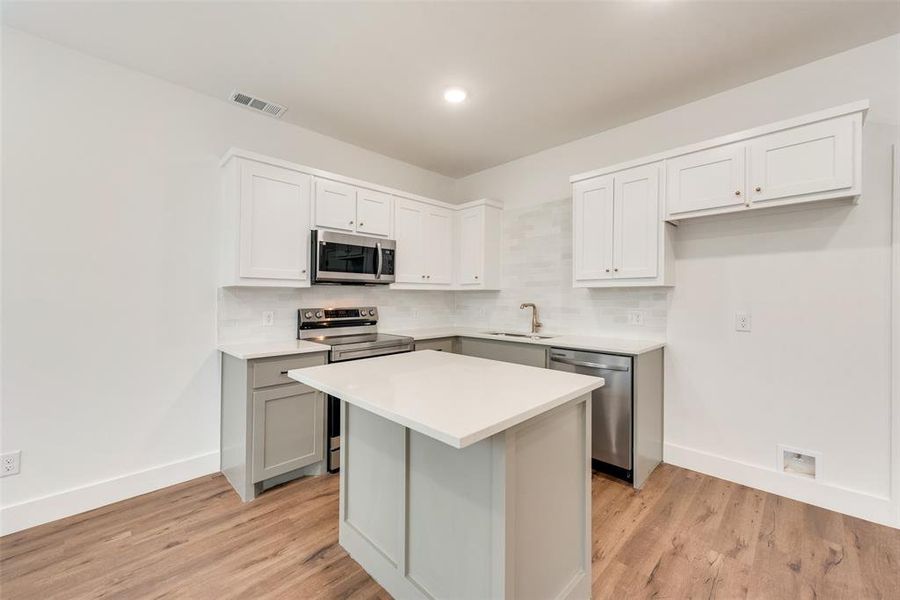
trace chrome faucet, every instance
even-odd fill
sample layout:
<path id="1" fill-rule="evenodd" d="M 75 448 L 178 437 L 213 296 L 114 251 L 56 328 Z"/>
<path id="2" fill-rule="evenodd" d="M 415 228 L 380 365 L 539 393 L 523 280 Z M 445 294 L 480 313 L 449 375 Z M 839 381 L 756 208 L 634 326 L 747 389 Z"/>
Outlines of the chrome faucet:
<path id="1" fill-rule="evenodd" d="M 533 303 L 523 303 L 520 305 L 520 309 L 532 308 L 532 314 L 531 335 L 537 335 L 538 331 L 543 325 L 538 318 L 538 310 L 537 306 Z"/>

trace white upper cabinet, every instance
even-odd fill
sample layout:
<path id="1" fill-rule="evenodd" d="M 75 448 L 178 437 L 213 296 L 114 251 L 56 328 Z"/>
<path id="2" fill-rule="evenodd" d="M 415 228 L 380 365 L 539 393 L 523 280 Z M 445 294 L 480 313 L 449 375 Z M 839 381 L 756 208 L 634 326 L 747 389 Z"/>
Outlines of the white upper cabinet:
<path id="1" fill-rule="evenodd" d="M 576 183 L 573 188 L 573 230 L 574 246 L 573 250 L 574 276 L 576 282 L 605 279 L 611 279 L 613 275 L 613 229 L 614 225 L 613 176 L 603 176 Z"/>
<path id="2" fill-rule="evenodd" d="M 393 198 L 388 194 L 360 188 L 357 193 L 357 207 L 356 211 L 357 221 L 356 232 L 368 235 L 389 237 L 392 231 L 391 222 Z"/>
<path id="3" fill-rule="evenodd" d="M 442 290 L 500 289 L 500 257 L 501 203 L 489 200 L 479 200 L 460 205 L 453 205 L 243 150 L 231 149 L 222 160 L 223 188 L 220 281 L 221 286 L 309 287 L 310 283 L 310 233 L 313 228 L 396 239 L 395 282 L 391 287 Z"/>
<path id="4" fill-rule="evenodd" d="M 396 243 L 395 274 L 396 283 L 418 284 L 423 283 L 424 265 L 424 254 L 420 251 L 423 244 L 423 237 L 422 233 L 424 218 L 424 203 L 398 198 L 395 201 L 395 239 Z"/>
<path id="5" fill-rule="evenodd" d="M 426 272 L 425 277 L 427 283 L 447 285 L 452 284 L 453 266 L 453 215 L 451 211 L 444 208 L 433 206 L 426 210 L 423 230 L 425 235 L 421 249 L 425 255 Z"/>
<path id="6" fill-rule="evenodd" d="M 315 225 L 319 228 L 383 237 L 389 237 L 391 233 L 393 198 L 390 194 L 367 189 L 344 183 L 316 177 L 315 184 Z"/>
<path id="7" fill-rule="evenodd" d="M 452 210 L 407 198 L 395 198 L 395 222 L 394 226 L 396 245 L 395 274 L 396 287 L 449 287 L 452 281 L 453 263 L 453 227 Z M 397 284 L 408 284 L 403 286 Z"/>
<path id="8" fill-rule="evenodd" d="M 573 187 L 573 266 L 575 287 L 603 287 L 662 286 L 671 284 L 671 268 L 666 270 L 662 251 L 667 237 L 666 225 L 660 218 L 660 162 L 576 182 Z"/>
<path id="9" fill-rule="evenodd" d="M 855 120 L 853 115 L 793 128 L 759 137 L 750 141 L 750 165 L 749 174 L 750 196 L 752 202 L 766 202 L 801 195 L 851 189 L 854 183 L 854 140 Z"/>
<path id="10" fill-rule="evenodd" d="M 624 171 L 614 175 L 613 277 L 619 279 L 656 278 L 658 271 L 658 254 L 661 223 L 659 208 L 659 164 L 654 164 Z"/>
<path id="11" fill-rule="evenodd" d="M 698 217 L 825 200 L 856 199 L 861 192 L 861 133 L 868 102 L 863 101 L 788 120 L 694 145 L 689 152 L 675 150 L 657 158 L 666 158 L 666 219 L 672 221 Z"/>
<path id="12" fill-rule="evenodd" d="M 333 229 L 343 231 L 352 232 L 356 230 L 356 214 L 357 188 L 348 184 L 317 178 L 315 182 L 315 222 L 317 227 Z"/>
<path id="13" fill-rule="evenodd" d="M 501 211 L 499 207 L 486 201 L 479 201 L 476 205 L 461 208 L 456 214 L 456 252 L 457 262 L 455 282 L 457 289 L 500 289 L 500 252 L 501 230 Z"/>
<path id="14" fill-rule="evenodd" d="M 459 270 L 457 280 L 460 285 L 474 285 L 480 283 L 483 276 L 481 260 L 484 250 L 484 237 L 482 233 L 484 228 L 484 212 L 475 208 L 462 211 L 457 215 L 458 225 L 458 242 Z"/>
<path id="15" fill-rule="evenodd" d="M 683 155 L 666 161 L 667 177 L 667 202 L 668 214 L 670 218 L 689 213 L 701 213 L 706 211 L 743 205 L 746 197 L 745 182 L 746 147 L 744 143 L 735 143 Z"/>
<path id="16" fill-rule="evenodd" d="M 311 176 L 295 171 L 244 159 L 232 159 L 225 168 L 225 221 L 223 231 L 223 255 L 221 279 L 222 286 L 264 286 L 305 287 L 309 285 L 308 265 L 309 253 Z"/>

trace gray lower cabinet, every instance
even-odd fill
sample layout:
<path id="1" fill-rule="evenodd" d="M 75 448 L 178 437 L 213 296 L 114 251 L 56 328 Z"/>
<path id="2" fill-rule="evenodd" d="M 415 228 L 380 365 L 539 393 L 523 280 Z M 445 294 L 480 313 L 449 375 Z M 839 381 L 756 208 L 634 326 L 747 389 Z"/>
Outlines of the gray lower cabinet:
<path id="1" fill-rule="evenodd" d="M 323 460 L 324 448 L 325 399 L 321 393 L 303 384 L 297 384 L 253 392 L 252 463 L 252 482 L 256 483 Z"/>
<path id="2" fill-rule="evenodd" d="M 424 350 L 430 350 L 443 351 L 453 353 L 458 353 L 458 338 L 452 337 L 447 337 L 443 338 L 439 338 L 415 341 L 415 351 Z"/>
<path id="3" fill-rule="evenodd" d="M 245 360 L 222 354 L 222 377 L 221 471 L 244 501 L 252 500 L 266 488 L 302 475 L 323 473 L 325 450 L 325 395 L 286 376 L 288 370 L 326 364 L 325 352 Z"/>
<path id="4" fill-rule="evenodd" d="M 543 368 L 547 367 L 547 348 L 543 346 L 495 340 L 462 337 L 459 341 L 459 354 Z"/>

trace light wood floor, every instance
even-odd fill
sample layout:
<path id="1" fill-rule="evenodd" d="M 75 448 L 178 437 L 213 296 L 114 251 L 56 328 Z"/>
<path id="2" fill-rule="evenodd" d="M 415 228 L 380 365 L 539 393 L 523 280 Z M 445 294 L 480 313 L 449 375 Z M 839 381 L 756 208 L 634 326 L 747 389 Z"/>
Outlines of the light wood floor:
<path id="1" fill-rule="evenodd" d="M 150 598 L 388 598 L 387 594 L 337 545 L 338 478 L 331 476 L 295 481 L 270 491 L 251 504 L 242 504 L 221 475 L 198 479 L 63 520 L 0 538 L 0 595 L 3 599 Z M 593 598 L 762 598 L 766 599 L 837 598 L 857 599 L 900 598 L 900 530 L 891 529 L 664 464 L 655 471 L 641 493 L 599 475 L 593 479 Z"/>

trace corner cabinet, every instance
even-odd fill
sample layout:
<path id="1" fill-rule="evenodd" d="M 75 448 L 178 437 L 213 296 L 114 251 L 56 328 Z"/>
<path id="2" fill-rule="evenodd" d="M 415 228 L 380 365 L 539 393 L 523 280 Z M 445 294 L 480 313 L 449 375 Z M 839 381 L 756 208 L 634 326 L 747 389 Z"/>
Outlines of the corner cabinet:
<path id="1" fill-rule="evenodd" d="M 397 248 L 394 289 L 480 290 L 500 288 L 500 254 L 501 204 L 487 200 L 480 200 L 456 206 L 444 206 L 409 198 L 396 197 L 394 209 L 394 232 Z"/>
<path id="2" fill-rule="evenodd" d="M 460 209 L 456 212 L 455 223 L 456 238 L 455 249 L 456 260 L 455 289 L 466 290 L 500 290 L 501 223 L 502 211 L 498 205 L 482 200 Z"/>
<path id="3" fill-rule="evenodd" d="M 241 158 L 232 158 L 224 167 L 224 215 L 222 233 L 222 258 L 220 281 L 223 286 L 259 286 L 308 287 L 311 176 L 303 173 Z"/>
<path id="4" fill-rule="evenodd" d="M 668 230 L 661 218 L 661 186 L 660 181 L 661 163 L 653 163 L 576 182 L 573 187 L 573 287 L 670 286 L 672 270 L 667 261 Z"/>

